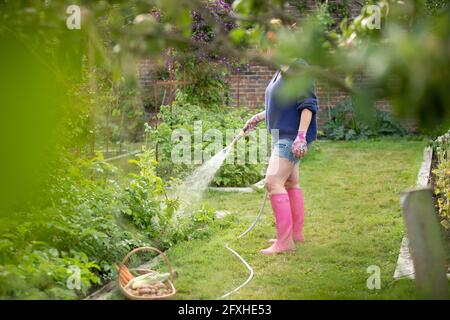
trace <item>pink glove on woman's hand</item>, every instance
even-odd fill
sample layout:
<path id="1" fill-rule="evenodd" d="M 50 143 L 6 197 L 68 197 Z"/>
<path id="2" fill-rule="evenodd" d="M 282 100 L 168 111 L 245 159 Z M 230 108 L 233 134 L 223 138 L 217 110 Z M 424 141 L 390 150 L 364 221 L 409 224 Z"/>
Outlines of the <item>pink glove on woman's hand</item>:
<path id="1" fill-rule="evenodd" d="M 253 130 L 259 122 L 261 122 L 264 118 L 264 116 L 260 114 L 257 114 L 247 121 L 243 129 L 244 132 L 249 132 Z"/>
<path id="2" fill-rule="evenodd" d="M 306 132 L 304 131 L 298 131 L 297 137 L 296 138 L 293 143 L 291 152 L 292 150 L 292 152 L 295 158 L 301 158 L 305 155 L 306 155 L 308 148 L 307 149 Z"/>

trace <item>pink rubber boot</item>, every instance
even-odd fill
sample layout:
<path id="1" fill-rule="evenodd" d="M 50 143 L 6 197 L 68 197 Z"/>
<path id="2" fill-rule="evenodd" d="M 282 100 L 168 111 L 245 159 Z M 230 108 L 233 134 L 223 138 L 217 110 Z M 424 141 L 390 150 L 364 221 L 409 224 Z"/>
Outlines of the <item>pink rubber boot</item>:
<path id="1" fill-rule="evenodd" d="M 292 232 L 292 237 L 295 242 L 304 242 L 303 228 L 304 224 L 304 202 L 301 188 L 296 187 L 294 188 L 287 189 L 288 195 L 289 196 L 292 215 L 292 223 L 293 227 Z"/>
<path id="2" fill-rule="evenodd" d="M 276 224 L 276 234 L 277 238 L 275 242 L 268 248 L 260 251 L 260 253 L 265 254 L 273 254 L 288 251 L 295 249 L 294 243 L 292 239 L 292 219 L 291 208 L 288 193 L 284 193 L 282 194 L 274 194 L 270 196 L 270 198 L 275 218 Z"/>
<path id="3" fill-rule="evenodd" d="M 292 237 L 294 242 L 304 242 L 303 230 L 304 222 L 304 202 L 301 188 L 297 187 L 287 189 L 288 195 L 289 197 L 292 216 Z M 274 243 L 277 239 L 270 239 L 269 242 Z"/>

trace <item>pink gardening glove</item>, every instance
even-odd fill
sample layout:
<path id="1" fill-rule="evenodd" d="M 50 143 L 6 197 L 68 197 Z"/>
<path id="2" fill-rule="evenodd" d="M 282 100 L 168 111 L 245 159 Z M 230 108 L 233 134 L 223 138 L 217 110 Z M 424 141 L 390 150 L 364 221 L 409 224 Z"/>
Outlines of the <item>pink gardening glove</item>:
<path id="1" fill-rule="evenodd" d="M 295 158 L 301 158 L 306 155 L 308 148 L 307 149 L 306 132 L 304 131 L 298 131 L 297 137 L 296 138 L 293 143 L 292 148 L 291 150 Z"/>
<path id="2" fill-rule="evenodd" d="M 252 116 L 252 118 L 247 121 L 243 129 L 243 131 L 247 133 L 248 132 L 252 131 L 257 125 L 260 122 L 264 119 L 264 116 L 260 114 L 255 114 L 257 115 Z"/>

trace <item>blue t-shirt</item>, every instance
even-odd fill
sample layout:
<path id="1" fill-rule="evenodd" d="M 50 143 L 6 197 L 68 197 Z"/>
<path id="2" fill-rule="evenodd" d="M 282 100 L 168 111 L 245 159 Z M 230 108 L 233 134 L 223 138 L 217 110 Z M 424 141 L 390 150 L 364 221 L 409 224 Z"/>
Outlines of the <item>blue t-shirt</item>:
<path id="1" fill-rule="evenodd" d="M 272 134 L 274 129 L 278 129 L 279 137 L 281 139 L 285 138 L 295 140 L 299 128 L 301 113 L 304 108 L 309 109 L 312 113 L 312 118 L 306 134 L 307 144 L 317 139 L 317 123 L 316 116 L 318 109 L 318 100 L 315 91 L 315 83 L 313 82 L 310 88 L 304 92 L 299 92 L 298 99 L 287 99 L 280 96 L 280 90 L 284 82 L 281 72 L 277 71 L 268 85 L 265 92 L 266 116 L 266 124 L 268 129 Z M 302 60 L 298 63 L 305 63 Z M 273 135 L 274 139 L 277 136 Z"/>

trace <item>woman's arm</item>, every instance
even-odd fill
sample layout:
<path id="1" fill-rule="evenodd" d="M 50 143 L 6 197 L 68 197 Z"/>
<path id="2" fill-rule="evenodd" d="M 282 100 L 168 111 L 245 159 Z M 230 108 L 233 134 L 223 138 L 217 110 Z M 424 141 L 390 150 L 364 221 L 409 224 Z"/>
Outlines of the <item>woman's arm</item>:
<path id="1" fill-rule="evenodd" d="M 259 113 L 254 116 L 256 116 L 261 119 L 264 120 L 265 120 L 266 116 L 266 111 L 264 111 L 266 110 L 262 111 Z"/>
<path id="2" fill-rule="evenodd" d="M 243 129 L 244 132 L 248 132 L 254 129 L 258 123 L 266 119 L 266 113 L 267 112 L 263 111 L 259 113 L 254 115 L 251 119 L 248 120 Z"/>
<path id="3" fill-rule="evenodd" d="M 300 123 L 299 128 L 299 132 L 302 131 L 306 133 L 309 127 L 312 118 L 313 112 L 308 109 L 303 109 L 301 113 Z"/>

